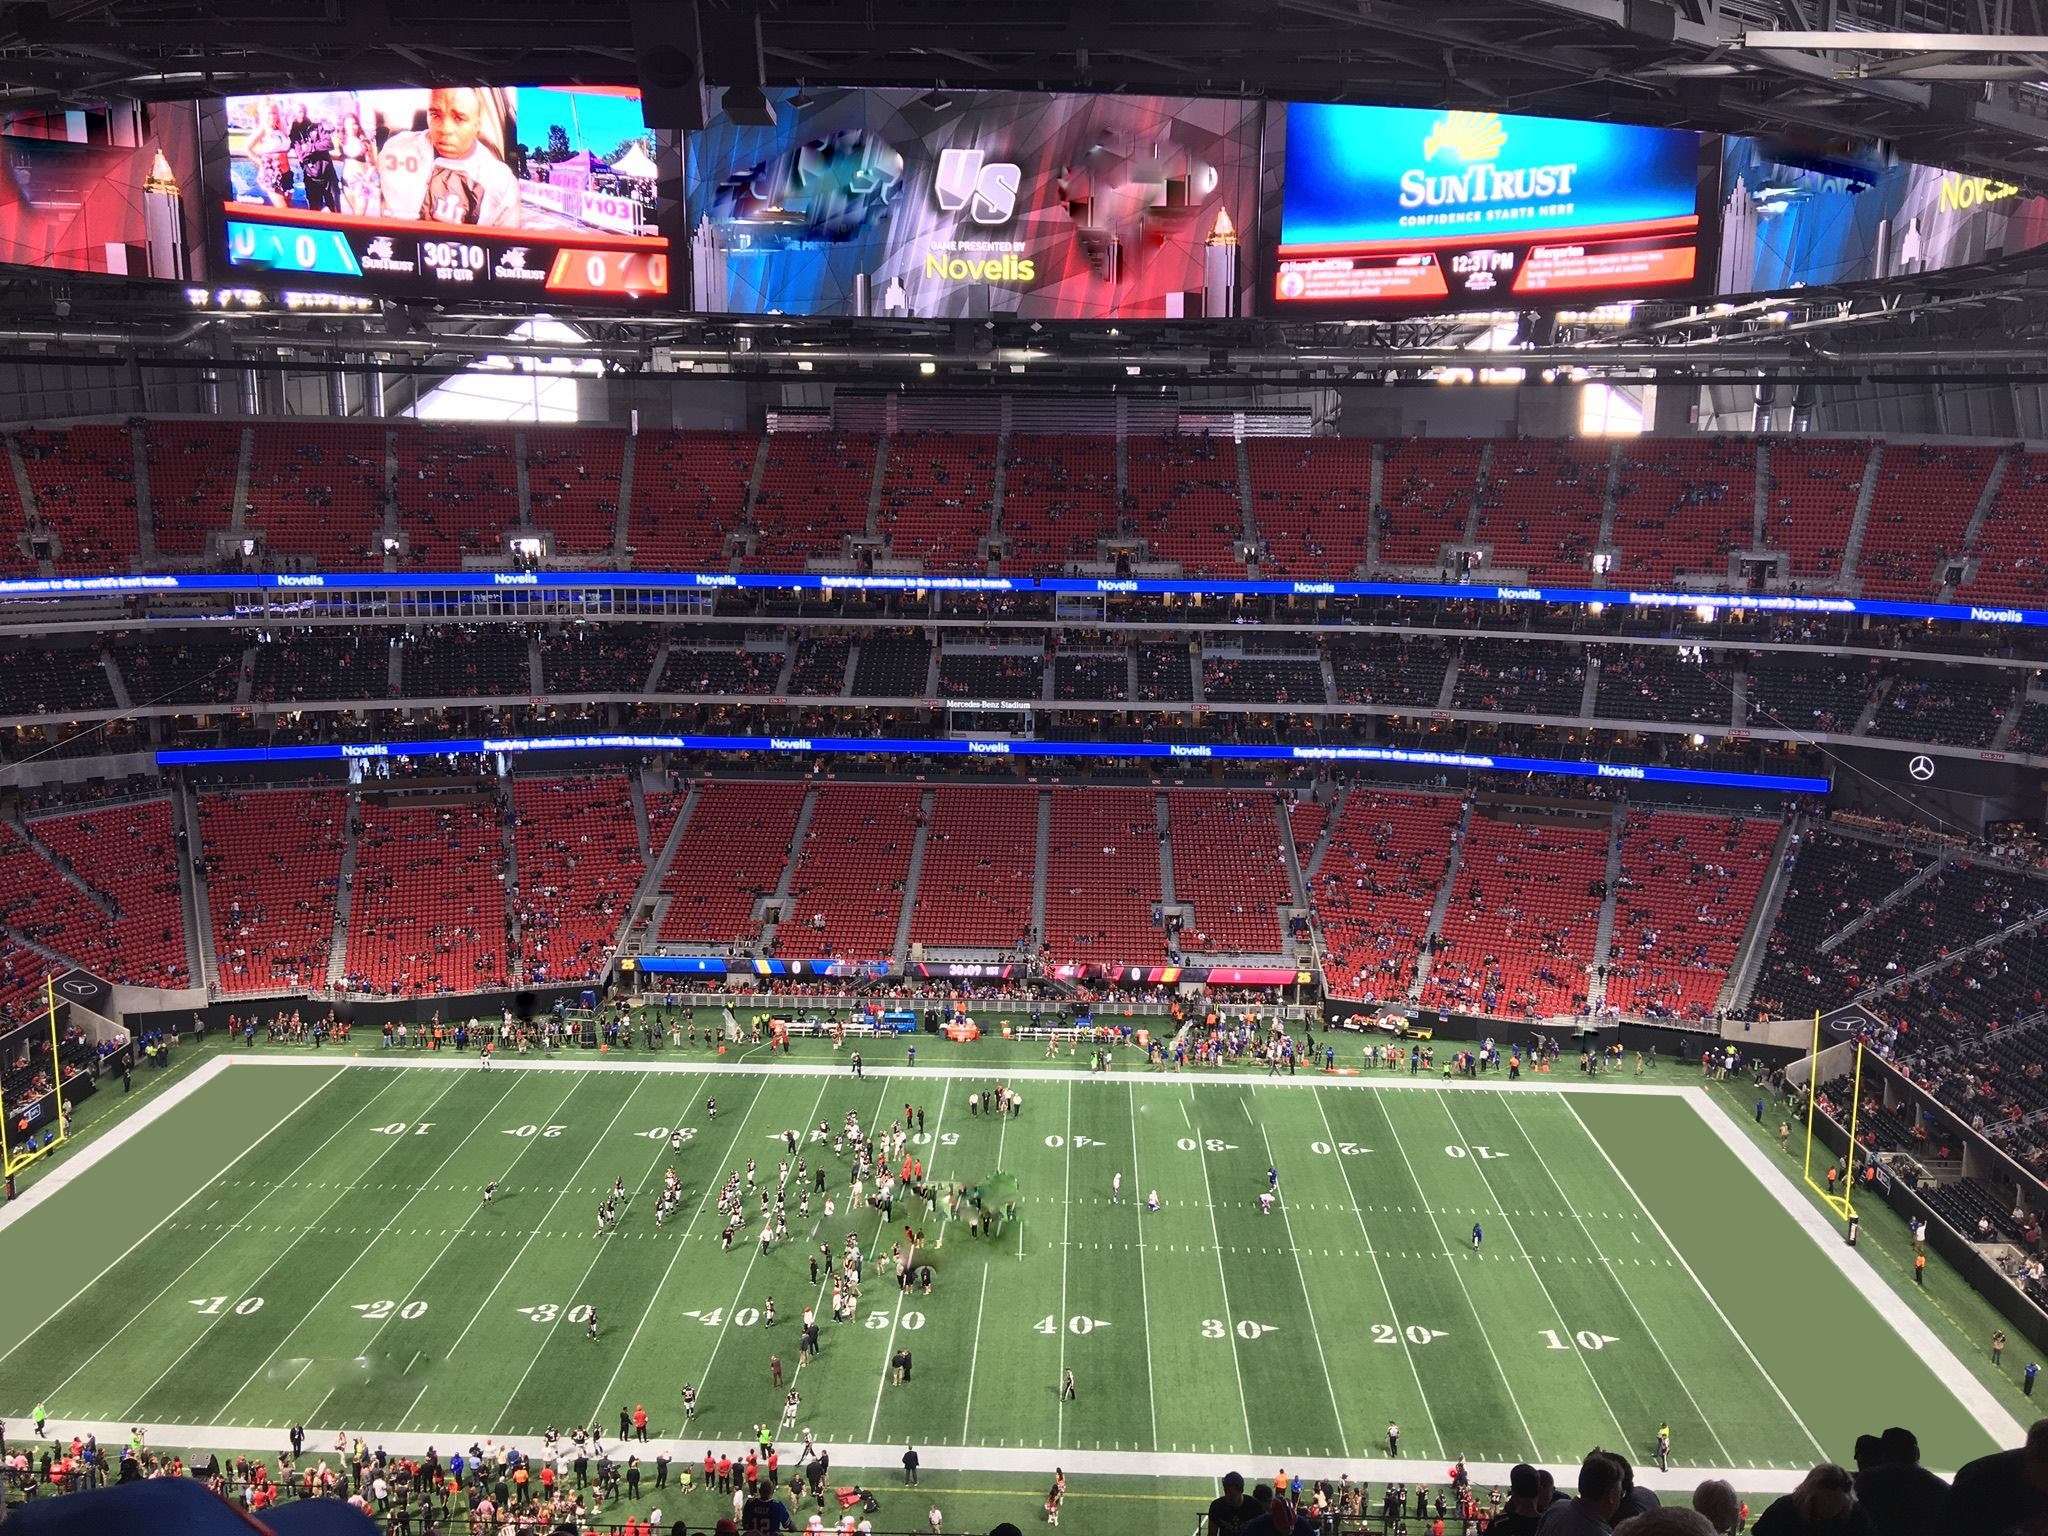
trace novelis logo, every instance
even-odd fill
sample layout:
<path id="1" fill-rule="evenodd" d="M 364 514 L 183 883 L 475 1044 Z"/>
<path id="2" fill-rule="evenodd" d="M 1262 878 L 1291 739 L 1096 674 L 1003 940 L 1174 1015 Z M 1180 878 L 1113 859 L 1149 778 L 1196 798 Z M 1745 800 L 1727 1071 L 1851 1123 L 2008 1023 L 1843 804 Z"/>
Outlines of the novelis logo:
<path id="1" fill-rule="evenodd" d="M 949 148 L 941 151 L 934 181 L 934 195 L 942 211 L 955 214 L 965 207 L 973 223 L 990 227 L 1007 223 L 1014 214 L 1021 183 L 1021 167 L 1011 162 L 985 162 L 983 150 L 971 148 Z"/>

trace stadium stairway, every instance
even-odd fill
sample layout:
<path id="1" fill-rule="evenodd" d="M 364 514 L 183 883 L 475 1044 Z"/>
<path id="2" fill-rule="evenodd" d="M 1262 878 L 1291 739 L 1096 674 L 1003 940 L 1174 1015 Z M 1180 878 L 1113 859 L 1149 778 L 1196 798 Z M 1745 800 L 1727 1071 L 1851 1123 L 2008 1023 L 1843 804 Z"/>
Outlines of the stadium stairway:
<path id="1" fill-rule="evenodd" d="M 771 915 L 761 931 L 761 953 L 773 954 L 777 929 L 790 915 L 791 892 L 804 851 L 808 832 L 817 801 L 818 791 L 814 785 L 805 791 L 798 806 L 779 879 L 767 907 Z M 857 661 L 857 645 L 853 650 Z"/>
<path id="2" fill-rule="evenodd" d="M 1319 874 L 1325 856 L 1330 846 L 1334 832 L 1341 819 L 1350 794 L 1349 786 L 1339 786 L 1326 807 L 1324 821 L 1307 858 L 1300 866 L 1303 877 L 1303 889 L 1308 890 Z"/>
<path id="3" fill-rule="evenodd" d="M 1442 935 L 1445 917 L 1459 873 L 1472 822 L 1473 802 L 1468 798 L 1463 805 L 1449 857 L 1446 862 L 1442 881 L 1431 910 L 1423 941 L 1418 951 L 1415 974 L 1410 986 L 1408 995 L 1411 1003 L 1419 1002 L 1429 978 L 1435 945 Z"/>
<path id="4" fill-rule="evenodd" d="M 507 786 L 500 779 L 497 794 L 499 827 L 503 849 L 503 879 L 500 885 L 508 956 L 506 980 L 517 983 L 524 983 L 526 959 L 523 941 L 524 935 L 518 907 L 519 885 L 518 848 L 512 811 L 506 803 L 508 796 Z M 537 648 L 532 664 L 538 668 L 537 642 L 529 642 Z"/>
<path id="5" fill-rule="evenodd" d="M 353 901 L 353 890 L 358 848 L 357 829 L 360 812 L 359 794 L 352 788 L 347 798 L 343 852 L 339 868 L 335 912 L 335 925 L 327 971 L 327 986 L 331 990 L 340 988 L 346 974 L 347 941 Z M 398 652 L 393 648 L 394 670 Z"/>
<path id="6" fill-rule="evenodd" d="M 1605 893 L 1599 913 L 1593 953 L 1588 963 L 1588 1014 L 1597 1014 L 1605 1003 L 1606 973 L 1612 947 L 1622 870 L 1622 829 L 1626 810 L 1618 807 L 1611 819 L 1604 879 Z"/>
<path id="7" fill-rule="evenodd" d="M 180 779 L 171 786 L 171 801 L 181 902 L 183 909 L 188 974 L 198 985 L 211 988 L 218 982 L 217 959 L 196 797 L 188 783 Z"/>
<path id="8" fill-rule="evenodd" d="M 1036 946 L 1043 951 L 1046 933 L 1049 851 L 1052 815 L 1051 795 L 1041 791 L 1037 796 L 1037 812 L 1035 842 L 1031 928 Z"/>
<path id="9" fill-rule="evenodd" d="M 1878 489 L 1883 443 L 1873 442 L 1869 449 L 1851 521 L 1842 552 L 1840 582 L 1844 590 L 1857 591 L 1856 569 L 1869 525 L 1870 512 Z"/>
<path id="10" fill-rule="evenodd" d="M 1805 818 L 1796 812 L 1785 818 L 1772 852 L 1771 862 L 1737 947 L 1736 956 L 1715 1006 L 1717 1012 L 1734 1016 L 1747 1008 L 1766 949 L 1765 941 L 1774 926 L 1790 884 L 1790 872 L 1786 863 Z"/>
<path id="11" fill-rule="evenodd" d="M 927 787 L 920 796 L 911 850 L 903 882 L 903 895 L 891 953 L 892 964 L 900 973 L 906 965 L 909 951 L 910 935 L 928 840 L 934 800 L 933 791 Z"/>
<path id="12" fill-rule="evenodd" d="M 647 868 L 622 925 L 622 948 L 635 923 L 636 914 L 646 914 L 644 933 L 651 937 L 659 934 L 669 900 L 662 892 L 672 861 L 681 844 L 699 795 L 699 787 L 693 783 L 683 795 L 683 803 L 664 832 L 658 847 L 653 842 L 655 823 L 646 799 L 647 793 L 643 778 L 635 777 L 635 790 L 648 823 L 650 857 Z"/>

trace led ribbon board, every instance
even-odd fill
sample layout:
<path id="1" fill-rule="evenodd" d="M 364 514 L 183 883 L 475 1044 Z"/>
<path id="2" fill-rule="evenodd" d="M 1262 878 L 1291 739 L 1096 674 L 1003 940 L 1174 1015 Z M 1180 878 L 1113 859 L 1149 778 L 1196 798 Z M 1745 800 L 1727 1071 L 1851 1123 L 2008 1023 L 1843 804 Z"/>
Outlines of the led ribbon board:
<path id="1" fill-rule="evenodd" d="M 1294 746 L 1136 742 L 1017 741 L 1005 739 L 898 739 L 756 736 L 595 734 L 576 736 L 311 745 L 262 748 L 166 749 L 154 754 L 158 767 L 296 763 L 574 751 L 692 751 L 744 753 L 1045 758 L 1148 758 L 1319 763 L 1390 764 L 1728 788 L 1779 793 L 1827 793 L 1831 783 L 1827 778 L 1511 756 L 1362 746 Z"/>

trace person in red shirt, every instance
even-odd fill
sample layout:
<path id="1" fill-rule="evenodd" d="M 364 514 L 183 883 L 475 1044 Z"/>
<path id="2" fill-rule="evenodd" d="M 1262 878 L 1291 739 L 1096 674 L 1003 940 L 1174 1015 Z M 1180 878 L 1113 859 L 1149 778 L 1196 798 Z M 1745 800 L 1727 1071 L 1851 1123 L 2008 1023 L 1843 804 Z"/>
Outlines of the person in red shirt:
<path id="1" fill-rule="evenodd" d="M 732 1462 L 730 1456 L 722 1453 L 718 1459 L 717 1468 L 719 1487 L 722 1492 L 732 1492 Z"/>
<path id="2" fill-rule="evenodd" d="M 771 1448 L 767 1458 L 766 1469 L 768 1482 L 771 1488 L 775 1486 L 779 1472 L 779 1452 Z"/>
<path id="3" fill-rule="evenodd" d="M 750 1495 L 756 1490 L 759 1476 L 759 1465 L 757 1455 L 750 1452 L 746 1458 L 744 1474 L 747 1491 Z"/>
<path id="4" fill-rule="evenodd" d="M 715 1486 L 717 1472 L 713 1453 L 708 1448 L 703 1460 L 704 1483 L 707 1490 Z"/>
<path id="5" fill-rule="evenodd" d="M 648 1439 L 648 1415 L 643 1405 L 636 1405 L 633 1416 L 633 1422 L 638 1440 L 645 1443 Z"/>

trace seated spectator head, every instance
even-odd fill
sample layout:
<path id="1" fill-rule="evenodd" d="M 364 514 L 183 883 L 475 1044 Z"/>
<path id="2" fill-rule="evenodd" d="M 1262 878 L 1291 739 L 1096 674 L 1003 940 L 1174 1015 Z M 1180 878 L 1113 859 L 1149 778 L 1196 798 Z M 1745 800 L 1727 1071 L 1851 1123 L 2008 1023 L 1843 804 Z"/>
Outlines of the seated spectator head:
<path id="1" fill-rule="evenodd" d="M 1596 1449 L 1587 1455 L 1579 1470 L 1577 1481 L 1579 1500 L 1602 1519 L 1610 1519 L 1620 1507 L 1625 1493 L 1625 1474 L 1621 1462 L 1611 1454 Z"/>
<path id="2" fill-rule="evenodd" d="M 1545 1494 L 1545 1479 L 1534 1467 L 1526 1463 L 1520 1463 L 1511 1468 L 1509 1476 L 1510 1501 L 1513 1512 L 1539 1514 L 1547 1507 L 1548 1500 Z"/>
<path id="3" fill-rule="evenodd" d="M 1918 1465 L 1922 1455 L 1914 1432 L 1904 1428 L 1894 1427 L 1886 1429 L 1879 1439 L 1880 1459 L 1884 1464 L 1907 1465 Z"/>
<path id="4" fill-rule="evenodd" d="M 1735 1531 L 1740 1521 L 1741 1501 L 1732 1484 L 1722 1479 L 1708 1479 L 1696 1487 L 1692 1497 L 1692 1509 L 1706 1518 L 1718 1536 L 1726 1536 Z"/>
<path id="5" fill-rule="evenodd" d="M 1881 1440 L 1878 1436 L 1870 1434 L 1857 1435 L 1853 1448 L 1852 1458 L 1857 1469 L 1864 1470 L 1881 1464 L 1884 1459 Z"/>
<path id="6" fill-rule="evenodd" d="M 1797 1513 L 1802 1528 L 1811 1531 L 1825 1530 L 1848 1522 L 1855 1507 L 1856 1499 L 1851 1473 L 1837 1464 L 1823 1463 L 1813 1468 L 1786 1499 Z"/>
<path id="7" fill-rule="evenodd" d="M 1654 1508 L 1618 1521 L 1615 1528 L 1627 1530 L 1631 1536 L 1714 1536 L 1714 1527 L 1707 1517 L 1687 1508 L 1672 1506 Z"/>

